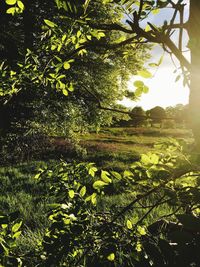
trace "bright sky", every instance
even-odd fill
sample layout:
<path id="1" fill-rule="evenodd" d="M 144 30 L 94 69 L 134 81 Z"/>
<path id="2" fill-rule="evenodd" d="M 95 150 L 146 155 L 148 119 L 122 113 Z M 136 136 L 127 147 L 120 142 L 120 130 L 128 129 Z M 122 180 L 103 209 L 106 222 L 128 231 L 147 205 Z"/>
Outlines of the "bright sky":
<path id="1" fill-rule="evenodd" d="M 179 103 L 184 104 L 188 104 L 189 94 L 189 90 L 187 86 L 183 88 L 183 83 L 181 78 L 178 82 L 175 82 L 177 75 L 181 72 L 173 73 L 176 68 L 173 63 L 169 55 L 165 54 L 163 62 L 158 69 L 154 68 L 149 68 L 149 71 L 154 74 L 153 78 L 149 79 L 144 79 L 140 77 L 136 76 L 132 77 L 129 83 L 129 89 L 134 91 L 135 89 L 133 84 L 135 80 L 142 80 L 149 88 L 149 93 L 142 95 L 139 101 L 135 102 L 128 100 L 130 99 L 125 99 L 122 101 L 120 103 L 128 107 L 141 106 L 146 110 L 158 105 L 164 107 L 170 106 L 174 106 Z M 172 17 L 170 12 L 172 11 L 168 10 L 156 16 L 155 15 L 151 17 L 151 22 L 157 25 L 162 24 L 163 20 L 167 17 Z M 152 59 L 148 62 L 158 62 L 163 52 L 162 48 L 156 45 L 152 52 Z M 184 39 L 187 44 L 187 35 L 185 33 Z M 174 34 L 174 40 L 177 41 L 177 36 L 178 35 Z M 186 53 L 186 57 L 189 58 L 190 57 L 189 53 Z M 177 68 L 179 66 L 177 61 L 175 60 Z M 186 17 L 188 13 L 188 8 L 187 6 Z"/>

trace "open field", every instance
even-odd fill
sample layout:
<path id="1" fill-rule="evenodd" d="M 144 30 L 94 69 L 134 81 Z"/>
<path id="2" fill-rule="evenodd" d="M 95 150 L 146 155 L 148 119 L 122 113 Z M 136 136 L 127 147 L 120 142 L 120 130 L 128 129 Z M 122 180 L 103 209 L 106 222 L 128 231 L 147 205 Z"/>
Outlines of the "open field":
<path id="1" fill-rule="evenodd" d="M 48 225 L 47 217 L 44 215 L 48 213 L 48 206 L 52 200 L 48 198 L 48 192 L 46 192 L 44 187 L 40 186 L 34 178 L 39 169 L 57 164 L 58 161 L 32 161 L 12 166 L 0 167 L 1 184 L 0 211 L 5 214 L 10 212 L 19 211 L 21 219 L 23 220 L 23 232 L 18 241 L 18 249 L 22 252 L 29 252 L 33 250 L 44 234 L 44 230 Z M 95 162 L 99 167 L 105 170 L 113 170 L 122 172 L 126 169 L 128 170 L 133 162 L 139 160 L 141 154 L 150 151 L 159 151 L 153 147 L 156 143 L 165 142 L 173 138 L 191 143 L 192 139 L 190 131 L 181 129 L 172 129 L 166 130 L 160 129 L 136 128 L 105 128 L 99 133 L 91 133 L 80 136 L 82 146 L 87 149 L 88 153 L 84 160 L 91 162 Z M 127 205 L 131 200 L 135 198 L 134 192 L 124 192 L 120 184 L 116 183 L 116 187 L 110 195 L 102 196 L 98 205 L 100 210 L 105 211 L 109 211 L 113 209 L 119 209 Z M 159 218 L 167 213 L 169 214 L 174 211 L 165 203 L 152 212 L 150 217 L 146 221 L 147 224 L 153 222 L 155 218 Z M 139 207 L 130 212 L 126 215 L 132 218 L 133 223 L 137 221 L 148 209 Z M 148 203 L 143 203 L 148 207 L 151 203 L 151 198 Z M 162 154 L 164 151 L 160 151 Z"/>
<path id="2" fill-rule="evenodd" d="M 191 131 L 184 129 L 170 129 L 148 128 L 104 128 L 101 132 L 97 133 L 91 133 L 80 136 L 81 141 L 81 145 L 87 149 L 88 153 L 87 160 L 93 161 L 98 165 L 105 168 L 118 170 L 118 171 L 122 170 L 127 169 L 129 164 L 139 159 L 141 154 L 149 152 L 156 152 L 164 153 L 153 146 L 158 143 L 166 142 L 173 138 L 181 142 L 185 142 L 189 144 L 193 141 Z"/>

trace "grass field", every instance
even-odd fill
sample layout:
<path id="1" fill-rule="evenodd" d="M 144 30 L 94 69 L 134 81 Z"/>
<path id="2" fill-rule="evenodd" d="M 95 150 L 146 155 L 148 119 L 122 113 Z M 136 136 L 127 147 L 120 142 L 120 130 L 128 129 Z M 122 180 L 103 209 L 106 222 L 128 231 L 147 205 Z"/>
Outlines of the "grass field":
<path id="1" fill-rule="evenodd" d="M 24 230 L 18 242 L 21 251 L 30 251 L 36 244 L 36 240 L 41 240 L 45 229 L 48 225 L 48 221 L 45 215 L 48 209 L 48 204 L 52 201 L 46 196 L 48 195 L 44 188 L 39 186 L 34 178 L 39 168 L 43 168 L 46 164 L 50 166 L 58 161 L 50 161 L 46 162 L 40 161 L 28 162 L 14 166 L 1 167 L 0 170 L 0 189 L 1 193 L 0 202 L 0 209 L 1 213 L 9 213 L 18 210 L 23 221 Z M 161 129 L 137 128 L 104 128 L 101 132 L 82 135 L 80 137 L 80 143 L 88 152 L 84 160 L 96 163 L 100 167 L 106 170 L 124 171 L 125 169 L 129 169 L 130 165 L 135 161 L 139 160 L 141 154 L 150 151 L 159 151 L 153 147 L 157 142 L 165 142 L 171 138 L 175 138 L 190 143 L 192 140 L 191 132 L 183 129 L 171 129 L 167 130 Z M 99 204 L 100 208 L 104 210 L 126 206 L 134 196 L 133 192 L 127 193 L 120 192 L 102 198 Z M 152 218 L 160 217 L 167 210 L 169 214 L 171 211 L 169 207 L 164 204 L 160 208 L 156 210 L 151 214 Z M 134 214 L 128 214 L 135 221 L 141 214 L 139 207 L 138 210 L 134 210 Z M 164 154 L 164 151 L 159 152 Z"/>
<path id="2" fill-rule="evenodd" d="M 189 144 L 193 141 L 191 131 L 184 129 L 170 129 L 148 128 L 104 128 L 101 132 L 97 133 L 91 133 L 80 136 L 81 141 L 81 145 L 87 149 L 88 153 L 87 160 L 94 162 L 99 166 L 109 169 L 114 169 L 120 171 L 128 168 L 129 164 L 139 159 L 141 154 L 149 152 L 158 151 L 158 149 L 154 147 L 155 144 L 165 142 L 173 138 L 181 142 L 184 141 Z M 159 151 L 162 153 L 165 151 Z"/>

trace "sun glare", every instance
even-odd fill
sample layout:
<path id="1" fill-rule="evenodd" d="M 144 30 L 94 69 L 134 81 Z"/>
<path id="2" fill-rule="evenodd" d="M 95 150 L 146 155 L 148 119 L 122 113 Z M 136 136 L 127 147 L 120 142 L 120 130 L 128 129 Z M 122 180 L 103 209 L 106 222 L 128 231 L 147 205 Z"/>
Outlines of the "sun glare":
<path id="1" fill-rule="evenodd" d="M 184 88 L 182 79 L 176 82 L 175 82 L 177 75 L 173 73 L 174 69 L 172 64 L 164 64 L 164 66 L 161 65 L 155 74 L 152 79 L 144 79 L 138 76 L 133 76 L 130 81 L 128 86 L 130 90 L 134 92 L 135 88 L 133 84 L 135 80 L 142 80 L 149 88 L 148 94 L 143 94 L 138 101 L 132 101 L 126 98 L 120 103 L 128 107 L 141 106 L 146 110 L 152 108 L 156 106 L 168 107 L 169 106 L 174 106 L 178 104 L 184 104 L 184 105 L 188 104 L 189 98 L 189 89 L 186 85 Z"/>

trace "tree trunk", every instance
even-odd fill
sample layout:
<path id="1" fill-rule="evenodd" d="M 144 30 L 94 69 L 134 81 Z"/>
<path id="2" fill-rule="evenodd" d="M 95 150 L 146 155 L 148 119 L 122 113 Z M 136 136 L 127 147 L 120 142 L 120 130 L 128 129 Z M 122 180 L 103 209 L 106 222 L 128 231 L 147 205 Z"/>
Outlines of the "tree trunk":
<path id="1" fill-rule="evenodd" d="M 189 41 L 189 45 L 191 52 L 191 72 L 190 76 L 191 80 L 190 88 L 189 111 L 189 118 L 191 125 L 191 126 L 195 140 L 195 143 L 197 151 L 200 152 L 200 0 L 190 0 L 190 14 L 188 26 Z"/>

